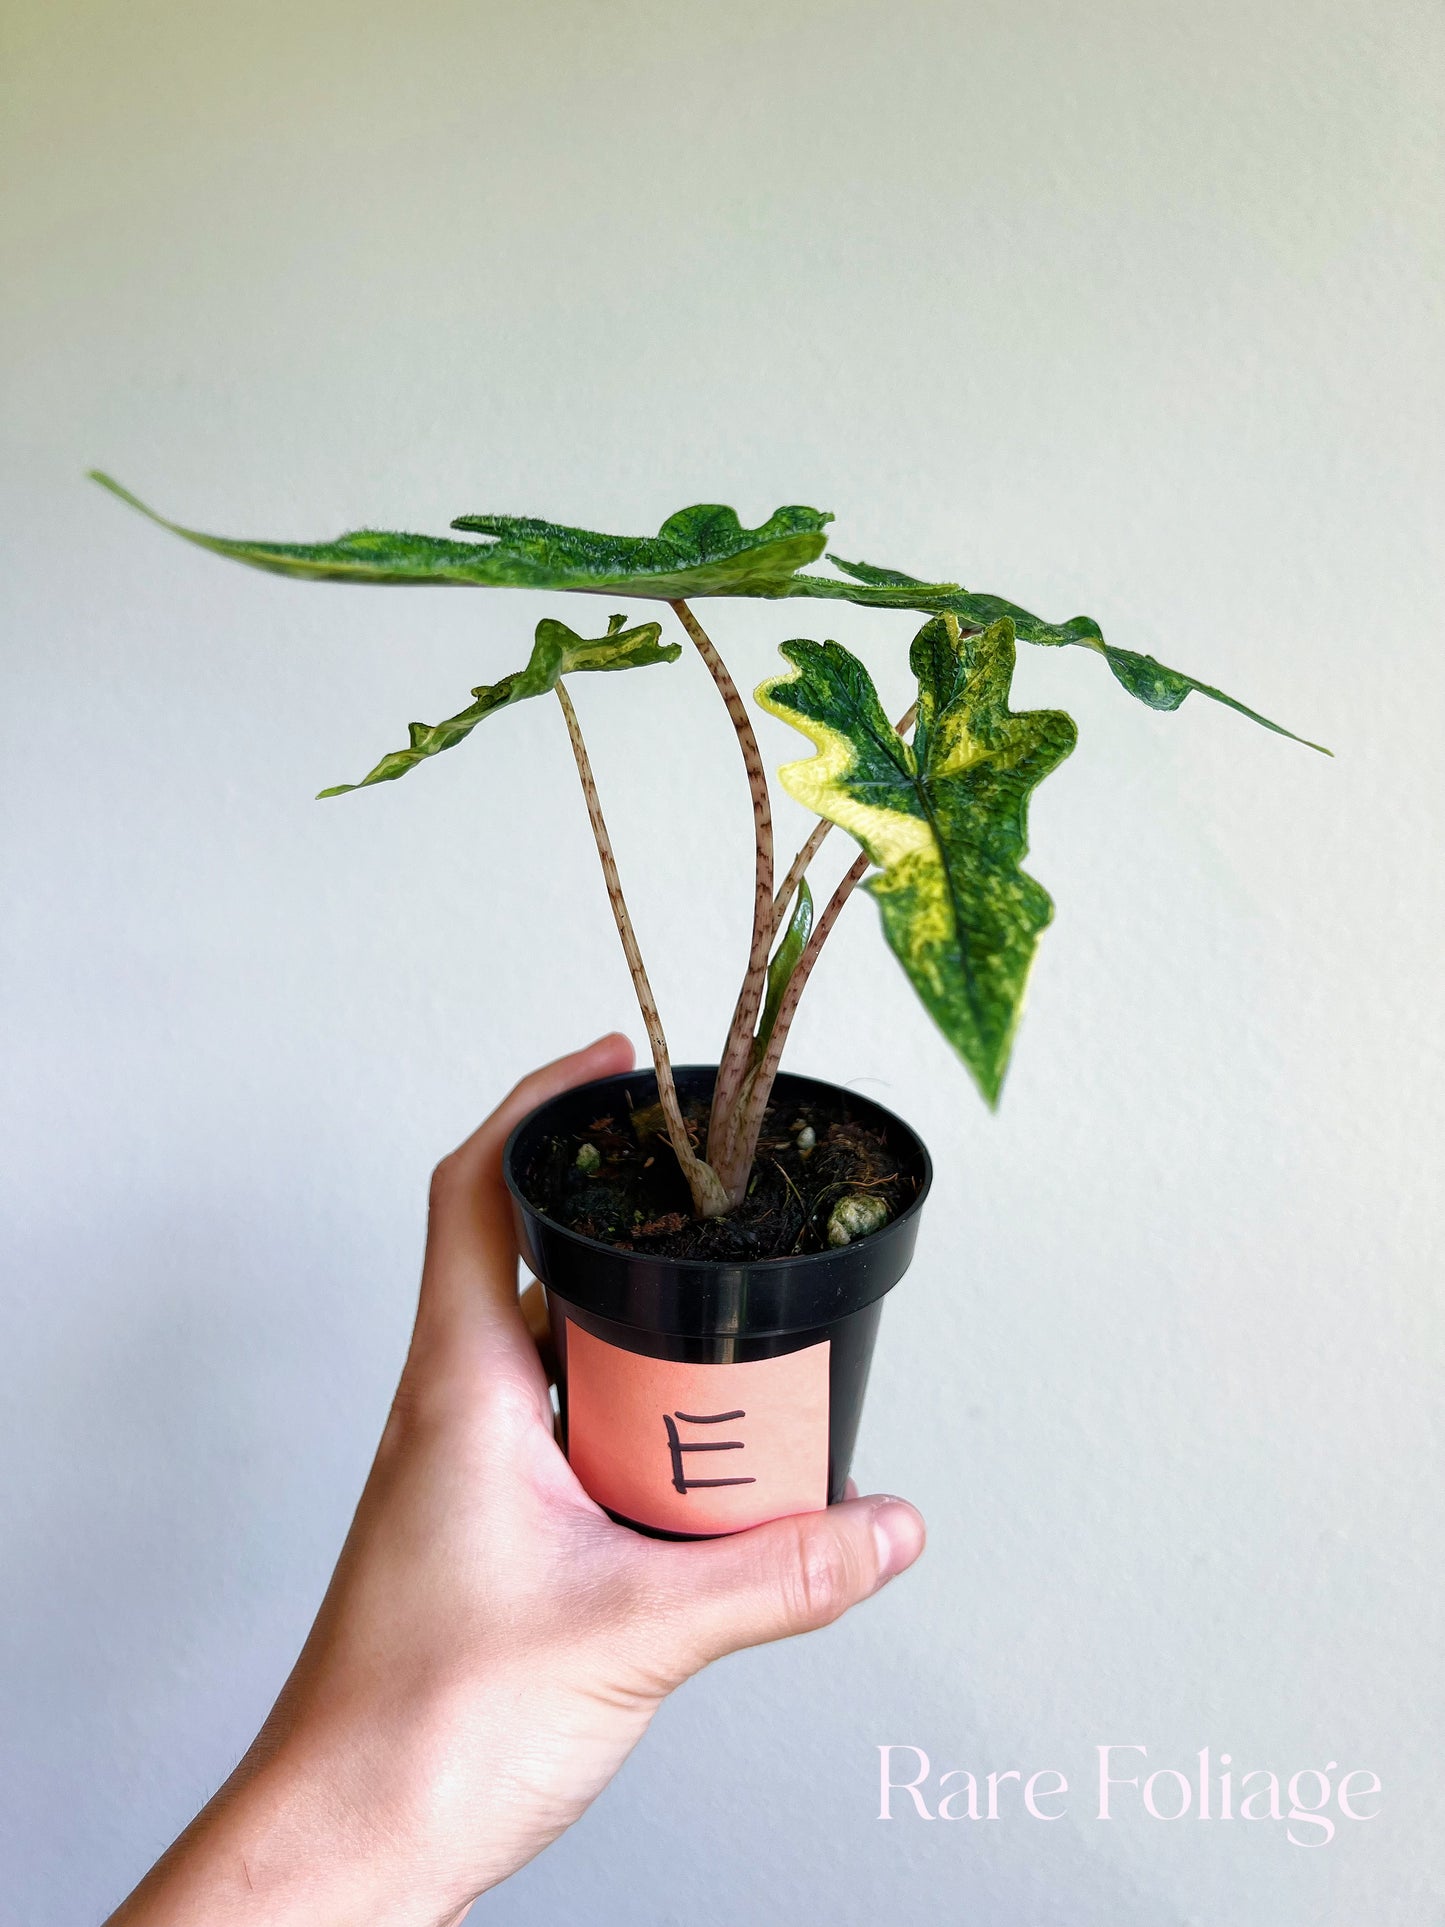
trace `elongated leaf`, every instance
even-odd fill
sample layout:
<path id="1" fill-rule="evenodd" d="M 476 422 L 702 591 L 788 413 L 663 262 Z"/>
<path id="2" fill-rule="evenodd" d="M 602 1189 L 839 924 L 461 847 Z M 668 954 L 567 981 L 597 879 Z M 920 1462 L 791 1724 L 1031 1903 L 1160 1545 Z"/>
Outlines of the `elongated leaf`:
<path id="1" fill-rule="evenodd" d="M 1328 756 L 1334 755 L 1328 748 L 1299 736 L 1223 692 L 1188 675 L 1162 665 L 1153 657 L 1101 643 L 1099 648 L 1117 681 L 1135 697 L 1157 711 L 1176 710 L 1191 692 L 1197 692 L 1245 716 L 1266 728 Z"/>
<path id="2" fill-rule="evenodd" d="M 1050 711 L 1013 712 L 1007 704 L 1015 658 L 1015 624 L 1004 617 L 969 639 L 962 637 L 957 617 L 951 611 L 928 622 L 914 640 L 909 659 L 919 684 L 918 715 L 912 747 L 893 730 L 864 665 L 837 644 L 795 640 L 781 646 L 794 672 L 765 683 L 756 693 L 763 706 L 810 737 L 820 753 L 779 771 L 785 787 L 803 804 L 849 831 L 881 871 L 865 883 L 879 903 L 886 938 L 930 1013 L 964 1060 L 990 1105 L 997 1102 L 1040 933 L 1053 915 L 1049 895 L 1019 867 L 1027 851 L 1026 817 L 1029 794 L 1073 749 L 1076 731 L 1068 715 Z"/>
<path id="3" fill-rule="evenodd" d="M 968 591 L 953 585 L 929 584 L 900 572 L 828 557 L 849 580 L 795 574 L 782 593 L 788 596 L 844 600 L 868 606 L 954 614 L 963 629 L 979 630 L 1004 617 L 1013 621 L 1018 638 L 1044 647 L 1083 646 L 1102 656 L 1121 685 L 1132 695 L 1156 710 L 1176 710 L 1190 693 L 1197 692 L 1232 709 L 1272 731 L 1328 755 L 1333 752 L 1296 734 L 1211 685 L 1159 663 L 1154 657 L 1118 648 L 1106 642 L 1096 621 L 1081 615 L 1062 623 L 1049 623 L 1001 597 Z"/>
<path id="4" fill-rule="evenodd" d="M 708 596 L 801 597 L 844 600 L 866 606 L 954 614 L 963 629 L 980 630 L 1004 616 L 1013 620 L 1018 637 L 1041 646 L 1081 645 L 1101 654 L 1124 689 L 1157 710 L 1173 710 L 1195 691 L 1290 739 L 1331 754 L 1212 686 L 1143 655 L 1107 644 L 1097 623 L 1085 615 L 1052 624 L 1002 597 L 967 590 L 954 583 L 926 583 L 905 573 L 830 557 L 843 576 L 835 578 L 798 573 L 823 553 L 830 514 L 799 506 L 780 508 L 758 529 L 744 529 L 733 509 L 712 504 L 687 508 L 667 519 L 656 537 L 615 537 L 536 519 L 480 514 L 455 518 L 452 528 L 491 537 L 487 542 L 460 542 L 428 535 L 365 529 L 316 545 L 229 539 L 206 534 L 163 518 L 102 471 L 91 470 L 92 479 L 161 526 L 215 553 L 276 573 L 302 578 L 370 583 L 516 587 L 667 599 Z"/>
<path id="5" fill-rule="evenodd" d="M 1089 617 L 1076 617 L 1063 624 L 1048 623 L 1002 597 L 968 591 L 955 584 L 927 583 L 900 572 L 828 557 L 847 579 L 796 575 L 783 592 L 788 596 L 844 600 L 865 606 L 916 610 L 921 613 L 953 613 L 962 629 L 979 630 L 1004 617 L 1013 620 L 1018 637 L 1046 647 L 1077 643 L 1096 648 L 1102 639 L 1098 625 Z"/>
<path id="6" fill-rule="evenodd" d="M 807 881 L 804 877 L 800 882 L 789 924 L 768 966 L 765 1001 L 752 1050 L 752 1065 L 760 1062 L 773 1032 L 783 997 L 810 935 L 814 916 L 814 903 Z"/>
<path id="7" fill-rule="evenodd" d="M 468 708 L 437 724 L 410 723 L 408 748 L 388 753 L 359 783 L 335 785 L 319 793 L 322 799 L 400 777 L 421 762 L 460 743 L 480 721 L 493 712 L 518 701 L 550 692 L 562 675 L 590 671 L 612 671 L 677 660 L 682 645 L 660 643 L 660 624 L 651 622 L 624 630 L 624 616 L 614 615 L 603 639 L 585 640 L 559 621 L 544 618 L 537 626 L 533 651 L 526 667 L 489 686 L 479 686 L 472 691 L 474 701 Z"/>
<path id="8" fill-rule="evenodd" d="M 266 570 L 296 577 L 387 584 L 450 584 L 630 595 L 665 600 L 697 595 L 769 595 L 778 593 L 797 569 L 815 560 L 824 550 L 829 515 L 801 506 L 780 508 L 758 529 L 744 529 L 732 508 L 696 506 L 671 515 L 655 537 L 623 537 L 599 534 L 535 519 L 483 515 L 459 517 L 451 526 L 494 538 L 479 542 L 376 530 L 358 530 L 326 543 L 302 544 L 239 540 L 205 534 L 161 517 L 105 473 L 90 470 L 92 479 L 163 527 L 211 551 Z"/>

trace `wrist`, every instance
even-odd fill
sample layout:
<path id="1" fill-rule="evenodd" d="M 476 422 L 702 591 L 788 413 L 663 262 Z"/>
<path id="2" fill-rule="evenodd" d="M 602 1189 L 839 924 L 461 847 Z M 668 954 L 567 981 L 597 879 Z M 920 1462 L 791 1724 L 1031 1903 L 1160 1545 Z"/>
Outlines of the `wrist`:
<path id="1" fill-rule="evenodd" d="M 259 1761 L 244 1763 L 112 1919 L 111 1927 L 189 1927 L 202 1918 L 209 1927 L 376 1927 L 451 1927 L 466 1914 L 472 1896 L 445 1892 L 412 1841 L 403 1805 L 389 1810 L 358 1772 L 306 1755 L 290 1743 Z"/>

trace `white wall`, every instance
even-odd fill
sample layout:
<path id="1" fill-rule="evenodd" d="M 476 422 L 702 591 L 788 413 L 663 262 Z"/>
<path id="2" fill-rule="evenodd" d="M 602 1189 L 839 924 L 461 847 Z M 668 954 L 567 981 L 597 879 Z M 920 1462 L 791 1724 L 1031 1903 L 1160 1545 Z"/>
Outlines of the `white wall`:
<path id="1" fill-rule="evenodd" d="M 932 1529 L 924 1565 L 826 1636 L 728 1663 L 684 1692 L 584 1824 L 477 1912 L 500 1922 L 980 1922 L 1022 1927 L 1410 1927 L 1440 1917 L 1438 1304 L 1440 1085 L 1442 27 L 1424 0 L 695 5 L 58 4 L 10 0 L 4 60 L 4 1011 L 3 1807 L 6 1923 L 97 1921 L 232 1765 L 296 1651 L 366 1468 L 409 1328 L 428 1169 L 523 1068 L 634 1015 L 556 715 L 538 703 L 406 783 L 322 806 L 310 798 L 521 659 L 543 599 L 361 593 L 271 580 L 183 548 L 80 480 L 93 461 L 202 527 L 301 538 L 499 508 L 633 531 L 696 499 L 833 508 L 839 550 L 996 590 L 1189 668 L 1338 749 L 1330 763 L 1197 699 L 1169 718 L 1133 705 L 1082 652 L 1029 653 L 1020 692 L 1078 716 L 1080 750 L 1035 802 L 1032 869 L 1058 900 L 1001 1114 L 990 1119 L 916 1006 L 860 900 L 809 991 L 792 1061 L 879 1094 L 926 1132 L 942 1172 L 914 1271 L 888 1305 L 858 1473 L 920 1502 Z M 731 740 L 695 662 L 579 691 L 653 975 L 681 1057 L 715 1051 L 744 946 L 747 810 Z M 1367 1766 L 1385 1781 L 1382 1817 L 1310 1852 L 1271 1826 L 1064 1822 L 876 1823 L 876 1744 L 915 1741 L 947 1766 L 1089 1768 L 1094 1744 L 1144 1740 L 1156 1765 L 1227 1749 L 1241 1767 Z M 901 707 L 910 619 L 741 605 L 717 611 L 718 640 L 749 683 L 799 629 L 857 645 Z"/>

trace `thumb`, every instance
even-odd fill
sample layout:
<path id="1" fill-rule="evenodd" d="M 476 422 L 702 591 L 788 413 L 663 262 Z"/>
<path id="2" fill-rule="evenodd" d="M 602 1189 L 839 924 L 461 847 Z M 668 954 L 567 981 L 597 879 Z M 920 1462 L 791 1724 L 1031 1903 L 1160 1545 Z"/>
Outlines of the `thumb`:
<path id="1" fill-rule="evenodd" d="M 822 1628 L 880 1588 L 889 1579 L 913 1564 L 925 1546 L 925 1524 L 914 1506 L 893 1497 L 877 1495 L 774 1521 L 724 1538 L 670 1550 L 675 1561 L 679 1598 L 677 1623 L 683 1639 L 685 1670 L 692 1673 L 726 1652 Z"/>

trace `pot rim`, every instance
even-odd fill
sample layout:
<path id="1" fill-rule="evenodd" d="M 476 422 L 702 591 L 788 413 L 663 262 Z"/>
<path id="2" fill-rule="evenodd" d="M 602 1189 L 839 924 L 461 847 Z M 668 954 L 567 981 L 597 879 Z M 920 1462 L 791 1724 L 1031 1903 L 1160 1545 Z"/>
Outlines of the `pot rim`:
<path id="1" fill-rule="evenodd" d="M 582 1091 L 622 1085 L 641 1076 L 656 1084 L 656 1072 L 649 1063 L 631 1072 L 619 1073 L 570 1088 L 534 1108 L 511 1130 L 504 1146 L 502 1161 L 504 1183 L 518 1206 L 541 1224 L 579 1246 L 637 1266 L 677 1272 L 714 1273 L 740 1270 L 765 1272 L 773 1266 L 804 1268 L 836 1261 L 842 1248 L 745 1260 L 671 1257 L 656 1253 L 636 1253 L 579 1232 L 553 1218 L 528 1198 L 514 1175 L 514 1154 L 518 1139 L 540 1113 L 559 1101 Z M 861 1100 L 916 1144 L 922 1167 L 918 1190 L 907 1206 L 886 1224 L 854 1243 L 860 1250 L 875 1239 L 884 1237 L 919 1213 L 930 1192 L 934 1166 L 926 1143 L 907 1121 L 871 1097 L 824 1079 L 789 1070 L 779 1071 L 777 1083 L 809 1084 Z M 685 1064 L 672 1067 L 675 1080 L 696 1074 L 716 1076 L 718 1065 Z"/>

